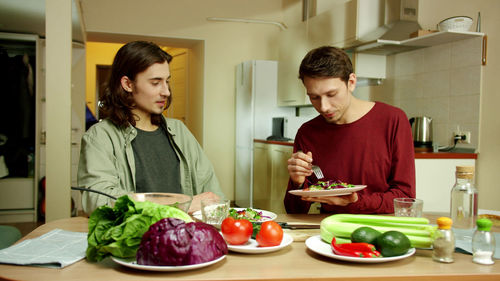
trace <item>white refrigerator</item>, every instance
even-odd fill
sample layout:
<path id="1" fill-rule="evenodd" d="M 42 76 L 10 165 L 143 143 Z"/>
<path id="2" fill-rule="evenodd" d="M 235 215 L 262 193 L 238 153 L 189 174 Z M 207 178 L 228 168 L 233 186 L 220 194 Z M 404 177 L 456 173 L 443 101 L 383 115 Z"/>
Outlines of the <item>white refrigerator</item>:
<path id="1" fill-rule="evenodd" d="M 291 107 L 277 107 L 277 61 L 254 60 L 244 62 L 238 65 L 236 71 L 236 120 L 235 171 L 235 204 L 240 207 L 252 207 L 253 169 L 253 147 L 254 139 L 262 139 L 264 140 L 272 134 L 272 117 L 285 117 L 294 116 L 295 108 Z"/>

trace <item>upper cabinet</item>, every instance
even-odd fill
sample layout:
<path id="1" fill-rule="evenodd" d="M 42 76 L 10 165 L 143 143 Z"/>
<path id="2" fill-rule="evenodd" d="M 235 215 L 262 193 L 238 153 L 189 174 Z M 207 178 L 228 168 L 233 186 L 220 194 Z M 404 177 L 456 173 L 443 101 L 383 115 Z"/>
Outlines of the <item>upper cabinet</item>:
<path id="1" fill-rule="evenodd" d="M 285 31 L 280 33 L 281 37 L 280 36 L 278 71 L 278 106 L 294 106 L 311 105 L 305 93 L 305 89 L 301 81 L 298 77 L 300 62 L 309 49 L 309 46 L 307 38 L 306 29 L 301 26 L 296 27 L 292 27 Z"/>

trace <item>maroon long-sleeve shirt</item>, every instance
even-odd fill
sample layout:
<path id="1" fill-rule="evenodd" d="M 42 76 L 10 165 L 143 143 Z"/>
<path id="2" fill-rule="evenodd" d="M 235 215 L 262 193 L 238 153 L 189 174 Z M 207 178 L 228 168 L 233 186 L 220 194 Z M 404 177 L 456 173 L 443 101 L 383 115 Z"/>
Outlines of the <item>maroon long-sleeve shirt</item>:
<path id="1" fill-rule="evenodd" d="M 377 101 L 373 108 L 363 117 L 352 123 L 339 125 L 327 123 L 321 115 L 303 124 L 297 133 L 294 144 L 294 151 L 312 152 L 313 164 L 320 166 L 322 170 L 326 180 L 338 180 L 349 183 L 367 185 L 365 189 L 358 192 L 358 201 L 345 207 L 322 204 L 321 212 L 328 213 L 393 213 L 393 199 L 401 197 L 415 197 L 415 174 L 414 151 L 410 125 L 405 113 L 397 108 Z M 300 196 L 293 195 L 287 192 L 284 199 L 285 207 L 288 213 L 307 213 L 311 203 L 301 200 Z M 314 174 L 306 179 L 304 188 L 309 184 L 317 181 Z M 287 190 L 295 188 L 290 179 Z"/>

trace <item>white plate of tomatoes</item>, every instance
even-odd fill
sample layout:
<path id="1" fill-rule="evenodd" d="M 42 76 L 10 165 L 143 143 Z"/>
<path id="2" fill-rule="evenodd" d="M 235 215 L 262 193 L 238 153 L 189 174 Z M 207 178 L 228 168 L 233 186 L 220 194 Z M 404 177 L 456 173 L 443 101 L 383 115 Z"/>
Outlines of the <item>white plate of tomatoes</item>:
<path id="1" fill-rule="evenodd" d="M 280 225 L 273 221 L 267 221 L 260 224 L 252 223 L 245 219 L 236 219 L 232 217 L 228 217 L 221 223 L 221 234 L 226 242 L 230 251 L 244 253 L 255 254 L 273 252 L 281 249 L 289 245 L 293 242 L 293 238 L 289 235 L 284 233 Z M 255 234 L 255 239 L 251 238 Z"/>
<path id="2" fill-rule="evenodd" d="M 259 245 L 255 239 L 250 238 L 246 244 L 240 245 L 234 245 L 228 244 L 228 250 L 235 252 L 241 253 L 252 254 L 259 254 L 272 252 L 277 251 L 286 247 L 291 244 L 293 240 L 292 236 L 288 235 L 289 234 L 283 233 L 283 238 L 280 244 L 276 246 L 263 247 L 259 246 Z"/>
<path id="3" fill-rule="evenodd" d="M 348 256 L 338 255 L 333 252 L 329 243 L 327 243 L 321 239 L 320 235 L 316 235 L 307 239 L 305 243 L 307 248 L 316 253 L 323 256 L 340 260 L 352 262 L 363 263 L 379 263 L 392 261 L 399 260 L 412 256 L 416 252 L 415 248 L 410 248 L 407 253 L 399 256 L 387 257 L 352 257 Z"/>

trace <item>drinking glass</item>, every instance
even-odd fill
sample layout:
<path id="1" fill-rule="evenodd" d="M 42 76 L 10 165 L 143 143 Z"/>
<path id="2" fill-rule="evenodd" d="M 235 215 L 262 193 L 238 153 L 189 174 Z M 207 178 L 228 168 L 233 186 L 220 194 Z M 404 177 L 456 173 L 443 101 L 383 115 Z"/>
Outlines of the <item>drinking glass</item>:
<path id="1" fill-rule="evenodd" d="M 395 216 L 402 217 L 422 217 L 423 205 L 423 200 L 419 199 L 411 198 L 395 198 L 394 201 L 394 212 Z"/>
<path id="2" fill-rule="evenodd" d="M 208 224 L 215 225 L 213 226 L 219 227 L 222 222 L 229 214 L 230 202 L 228 199 L 215 199 L 204 199 L 201 201 L 201 205 L 202 221 Z"/>

